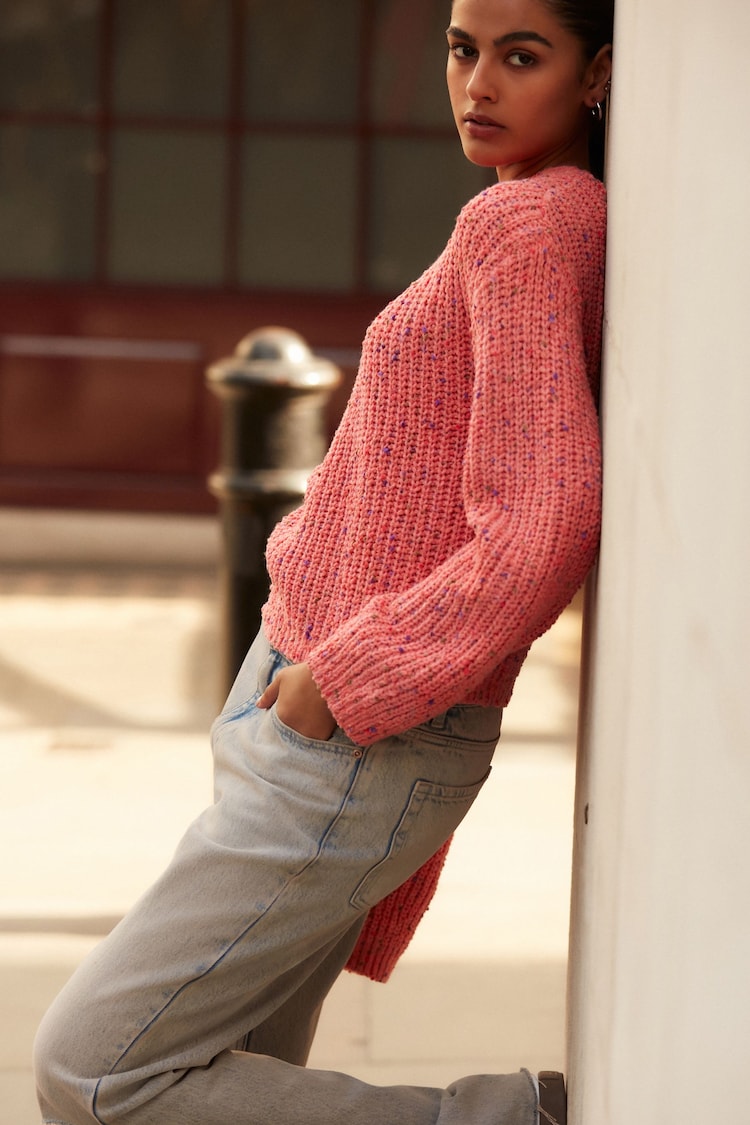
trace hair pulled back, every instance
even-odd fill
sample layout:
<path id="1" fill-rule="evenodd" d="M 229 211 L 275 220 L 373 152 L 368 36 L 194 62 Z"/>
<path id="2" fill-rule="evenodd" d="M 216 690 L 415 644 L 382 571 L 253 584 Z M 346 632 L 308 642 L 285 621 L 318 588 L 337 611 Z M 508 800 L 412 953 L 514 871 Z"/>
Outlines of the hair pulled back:
<path id="1" fill-rule="evenodd" d="M 601 47 L 612 42 L 614 17 L 614 0 L 543 0 L 543 2 L 565 28 L 579 39 L 582 44 L 587 60 L 593 59 Z"/>
<path id="2" fill-rule="evenodd" d="M 614 0 L 543 0 L 543 2 L 564 27 L 580 40 L 586 60 L 591 61 L 603 46 L 612 43 L 614 18 Z M 589 159 L 592 172 L 601 180 L 604 172 L 604 115 L 607 108 L 602 106 L 602 120 L 592 120 L 589 136 Z"/>

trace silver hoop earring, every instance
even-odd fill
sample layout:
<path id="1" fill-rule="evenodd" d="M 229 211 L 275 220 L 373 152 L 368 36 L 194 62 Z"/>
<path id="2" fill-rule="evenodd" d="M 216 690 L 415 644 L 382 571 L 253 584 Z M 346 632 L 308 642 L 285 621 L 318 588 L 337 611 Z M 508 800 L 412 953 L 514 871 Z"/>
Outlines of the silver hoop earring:
<path id="1" fill-rule="evenodd" d="M 593 118 L 600 124 L 603 120 L 603 106 L 601 101 L 597 101 L 595 105 L 591 109 L 591 113 Z"/>

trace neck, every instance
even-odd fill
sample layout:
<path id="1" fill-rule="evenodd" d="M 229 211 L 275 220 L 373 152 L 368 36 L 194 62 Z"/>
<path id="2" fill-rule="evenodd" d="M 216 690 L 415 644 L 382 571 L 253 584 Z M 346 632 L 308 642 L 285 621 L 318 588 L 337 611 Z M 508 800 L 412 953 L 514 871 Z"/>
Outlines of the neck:
<path id="1" fill-rule="evenodd" d="M 503 165 L 496 168 L 498 180 L 502 182 L 511 180 L 528 178 L 548 168 L 562 165 L 577 167 L 587 171 L 590 170 L 588 151 L 588 133 L 577 135 L 574 139 L 555 150 L 540 155 L 530 160 L 507 165 Z"/>

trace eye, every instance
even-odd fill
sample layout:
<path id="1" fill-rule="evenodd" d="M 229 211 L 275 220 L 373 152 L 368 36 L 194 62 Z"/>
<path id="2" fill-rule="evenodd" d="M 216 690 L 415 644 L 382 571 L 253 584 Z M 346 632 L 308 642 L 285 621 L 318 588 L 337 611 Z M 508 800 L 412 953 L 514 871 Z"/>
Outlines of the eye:
<path id="1" fill-rule="evenodd" d="M 519 68 L 528 68 L 536 63 L 536 57 L 525 51 L 519 50 L 515 50 L 507 57 L 507 61 L 513 66 Z"/>
<path id="2" fill-rule="evenodd" d="M 466 60 L 474 58 L 476 55 L 476 49 L 465 43 L 458 43 L 454 44 L 449 44 L 449 53 L 455 58 L 461 60 Z"/>

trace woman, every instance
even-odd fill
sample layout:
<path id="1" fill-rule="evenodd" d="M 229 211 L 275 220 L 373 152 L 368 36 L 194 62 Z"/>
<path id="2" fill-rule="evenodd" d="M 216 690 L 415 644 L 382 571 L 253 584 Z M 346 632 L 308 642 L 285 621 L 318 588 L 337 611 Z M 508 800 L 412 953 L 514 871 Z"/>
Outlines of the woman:
<path id="1" fill-rule="evenodd" d="M 413 932 L 435 886 L 448 841 L 487 777 L 504 707 L 529 646 L 560 613 L 589 570 L 599 538 L 600 464 L 595 395 L 601 334 L 605 208 L 603 186 L 588 173 L 588 147 L 610 80 L 611 11 L 594 0 L 454 0 L 448 32 L 448 88 L 461 143 L 470 161 L 497 169 L 498 183 L 467 204 L 443 254 L 368 330 L 353 395 L 325 461 L 313 476 L 304 505 L 274 531 L 267 549 L 272 585 L 263 625 L 213 730 L 217 800 L 189 829 L 166 873 L 79 970 L 46 1016 L 35 1044 L 39 1096 L 45 1122 L 201 1125 L 356 1125 L 528 1125 L 566 1118 L 561 1076 L 472 1076 L 447 1089 L 373 1088 L 349 1076 L 304 1070 L 321 1002 L 343 965 L 384 981 Z"/>

